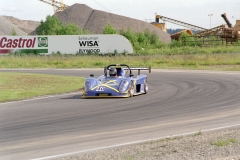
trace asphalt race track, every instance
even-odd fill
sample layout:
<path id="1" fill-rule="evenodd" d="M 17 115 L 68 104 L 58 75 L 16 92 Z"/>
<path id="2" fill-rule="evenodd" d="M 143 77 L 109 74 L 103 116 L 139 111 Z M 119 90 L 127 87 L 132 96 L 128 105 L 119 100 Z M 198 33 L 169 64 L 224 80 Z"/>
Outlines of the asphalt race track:
<path id="1" fill-rule="evenodd" d="M 24 101 L 5 103 L 0 103 L 0 160 L 48 159 L 71 155 L 77 153 L 79 154 L 93 150 L 128 144 L 175 135 L 202 131 L 220 127 L 226 127 L 234 125 L 240 125 L 240 72 L 200 71 L 160 70 L 152 70 L 152 73 L 143 72 L 148 75 L 149 92 L 145 95 L 136 96 L 132 98 L 108 99 L 81 99 L 81 93 L 75 93 L 44 97 Z M 98 77 L 104 70 L 83 69 L 75 70 L 49 70 L 0 70 L 0 72 L 10 71 L 79 76 L 86 77 L 91 73 Z"/>

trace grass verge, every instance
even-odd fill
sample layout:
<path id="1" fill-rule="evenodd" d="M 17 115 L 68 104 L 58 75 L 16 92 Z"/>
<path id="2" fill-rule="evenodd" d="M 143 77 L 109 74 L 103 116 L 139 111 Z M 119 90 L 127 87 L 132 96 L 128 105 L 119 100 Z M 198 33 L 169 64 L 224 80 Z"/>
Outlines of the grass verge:
<path id="1" fill-rule="evenodd" d="M 84 78 L 75 77 L 69 76 L 60 76 L 50 75 L 38 74 L 16 73 L 0 72 L 0 102 L 12 101 L 16 100 L 20 100 L 34 97 L 46 95 L 56 94 L 69 92 L 78 91 L 83 87 L 84 79 Z"/>
<path id="2" fill-rule="evenodd" d="M 109 56 L 87 55 L 83 56 L 67 55 L 39 56 L 4 56 L 0 57 L 0 68 L 102 68 L 107 65 L 112 64 L 127 64 L 132 67 L 139 66 L 150 66 L 153 68 L 176 69 L 183 69 L 220 70 L 230 70 L 240 71 L 240 53 L 218 53 L 214 54 L 187 54 L 165 55 L 137 55 L 127 56 L 121 55 Z"/>

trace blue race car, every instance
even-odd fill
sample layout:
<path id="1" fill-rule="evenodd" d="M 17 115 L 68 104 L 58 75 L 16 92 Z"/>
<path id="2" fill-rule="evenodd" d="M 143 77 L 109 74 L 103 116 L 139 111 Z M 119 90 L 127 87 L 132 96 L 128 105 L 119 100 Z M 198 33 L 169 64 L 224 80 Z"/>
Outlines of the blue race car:
<path id="1" fill-rule="evenodd" d="M 94 98 L 119 97 L 132 97 L 135 95 L 146 94 L 148 91 L 147 76 L 143 74 L 140 74 L 141 69 L 142 70 L 148 70 L 150 74 L 151 72 L 151 67 L 145 68 L 130 68 L 128 65 L 124 64 L 112 64 L 105 67 L 104 68 L 104 75 L 101 76 L 95 79 L 93 74 L 89 75 L 91 76 L 85 80 L 84 90 L 82 96 L 82 98 Z M 135 69 L 138 73 L 138 75 L 134 78 L 133 72 Z"/>

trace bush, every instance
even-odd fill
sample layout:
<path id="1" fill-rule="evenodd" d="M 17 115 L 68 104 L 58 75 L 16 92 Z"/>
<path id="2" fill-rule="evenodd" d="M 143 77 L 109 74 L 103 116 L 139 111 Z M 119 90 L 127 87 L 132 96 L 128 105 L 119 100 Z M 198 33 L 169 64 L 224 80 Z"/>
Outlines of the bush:
<path id="1" fill-rule="evenodd" d="M 45 21 L 41 20 L 40 24 L 37 28 L 37 34 L 40 35 L 75 35 L 84 34 L 88 34 L 91 33 L 87 30 L 84 31 L 76 25 L 72 23 L 68 24 L 63 24 L 56 16 L 52 16 L 48 15 Z"/>
<path id="2" fill-rule="evenodd" d="M 116 34 L 117 32 L 109 23 L 104 29 L 103 34 Z"/>

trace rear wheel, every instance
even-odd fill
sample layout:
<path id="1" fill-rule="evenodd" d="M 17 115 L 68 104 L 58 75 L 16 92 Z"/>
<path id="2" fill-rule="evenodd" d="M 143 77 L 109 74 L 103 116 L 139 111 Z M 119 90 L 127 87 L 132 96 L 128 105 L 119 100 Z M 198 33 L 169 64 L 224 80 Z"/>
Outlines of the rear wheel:
<path id="1" fill-rule="evenodd" d="M 144 86 L 144 93 L 147 94 L 148 90 L 148 85 L 145 81 Z"/>
<path id="2" fill-rule="evenodd" d="M 144 93 L 147 94 L 148 90 L 147 78 L 146 80 L 145 78 L 144 85 Z"/>

